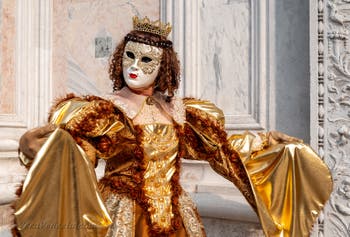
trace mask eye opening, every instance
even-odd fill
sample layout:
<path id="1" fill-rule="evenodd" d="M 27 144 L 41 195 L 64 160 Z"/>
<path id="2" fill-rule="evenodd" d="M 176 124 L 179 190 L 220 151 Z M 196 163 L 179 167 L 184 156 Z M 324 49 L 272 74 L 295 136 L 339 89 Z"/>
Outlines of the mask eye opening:
<path id="1" fill-rule="evenodd" d="M 141 58 L 141 61 L 145 63 L 148 63 L 152 61 L 152 59 L 146 56 L 145 56 Z"/>
<path id="2" fill-rule="evenodd" d="M 135 57 L 134 53 L 133 53 L 130 51 L 126 51 L 127 58 L 128 57 L 132 59 L 135 59 Z"/>

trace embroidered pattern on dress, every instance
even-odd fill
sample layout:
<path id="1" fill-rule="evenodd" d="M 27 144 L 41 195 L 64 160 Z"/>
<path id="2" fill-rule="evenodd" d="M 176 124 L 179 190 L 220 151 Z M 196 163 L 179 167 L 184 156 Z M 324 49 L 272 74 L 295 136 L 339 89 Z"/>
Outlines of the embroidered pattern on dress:
<path id="1" fill-rule="evenodd" d="M 144 175 L 144 185 L 143 189 L 148 200 L 149 207 L 148 211 L 153 225 L 165 230 L 171 228 L 172 220 L 174 216 L 172 204 L 172 196 L 173 196 L 171 180 L 176 170 L 175 164 L 176 162 L 178 146 L 178 140 L 174 128 L 170 125 L 156 124 L 158 125 L 144 125 L 144 134 L 143 143 L 145 158 L 144 157 L 146 169 Z"/>
<path id="2" fill-rule="evenodd" d="M 181 196 L 180 194 L 179 201 L 179 205 L 180 213 L 182 217 L 184 226 L 189 237 L 203 237 L 207 236 L 205 234 L 203 225 L 200 220 L 196 211 L 196 207 L 189 195 L 189 194 L 184 191 L 183 192 Z"/>
<path id="3" fill-rule="evenodd" d="M 133 120 L 134 124 L 151 124 L 160 123 L 169 124 L 173 122 L 168 118 L 166 116 L 158 102 L 154 101 L 153 104 L 148 104 L 146 100 L 143 104 L 140 110 Z M 147 98 L 151 98 L 153 97 L 149 97 Z"/>
<path id="4" fill-rule="evenodd" d="M 177 123 L 182 124 L 185 122 L 185 107 L 183 103 L 182 99 L 178 98 L 174 98 L 172 102 L 173 106 L 172 113 L 173 118 Z"/>
<path id="5" fill-rule="evenodd" d="M 111 95 L 107 95 L 102 98 L 112 101 L 114 105 L 118 107 L 120 109 L 130 118 L 134 118 L 136 116 L 137 112 L 130 109 L 129 110 L 129 106 L 125 103 L 123 102 L 114 95 L 113 94 Z"/>
<path id="6" fill-rule="evenodd" d="M 158 101 L 163 108 L 173 119 L 175 121 L 179 124 L 183 124 L 185 121 L 185 107 L 182 99 L 177 97 L 172 98 L 171 102 L 169 103 L 165 102 L 165 96 L 158 92 L 154 94 L 154 98 Z"/>
<path id="7" fill-rule="evenodd" d="M 109 228 L 108 233 L 107 231 L 106 237 L 134 237 L 134 221 L 135 223 L 134 216 L 134 205 L 133 200 L 129 198 L 124 195 L 118 194 L 111 194 L 105 203 L 108 211 L 110 212 L 113 223 Z"/>

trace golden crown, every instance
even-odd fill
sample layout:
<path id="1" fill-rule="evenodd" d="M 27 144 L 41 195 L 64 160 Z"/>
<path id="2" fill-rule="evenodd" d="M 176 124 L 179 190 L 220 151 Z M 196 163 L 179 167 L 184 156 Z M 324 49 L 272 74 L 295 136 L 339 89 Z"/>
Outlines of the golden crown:
<path id="1" fill-rule="evenodd" d="M 159 21 L 159 20 L 152 22 L 150 21 L 148 17 L 146 17 L 142 19 L 140 19 L 136 16 L 134 16 L 133 19 L 133 26 L 134 30 L 143 31 L 143 32 L 147 32 L 159 35 L 166 37 L 168 36 L 172 29 L 170 23 L 164 24 Z"/>

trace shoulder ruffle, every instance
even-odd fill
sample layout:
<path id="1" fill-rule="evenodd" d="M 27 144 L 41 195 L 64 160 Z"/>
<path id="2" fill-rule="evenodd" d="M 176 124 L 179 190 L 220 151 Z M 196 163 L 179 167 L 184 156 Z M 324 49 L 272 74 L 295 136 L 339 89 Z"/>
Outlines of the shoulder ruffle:
<path id="1" fill-rule="evenodd" d="M 124 115 L 112 102 L 96 96 L 90 96 L 78 97 L 71 94 L 65 98 L 60 100 L 52 107 L 49 118 L 50 122 L 65 128 L 67 130 L 73 135 L 77 132 L 85 136 L 94 137 L 103 135 L 112 130 L 115 132 L 116 128 L 123 129 L 123 125 Z"/>
<path id="2" fill-rule="evenodd" d="M 186 112 L 186 115 L 189 113 L 195 114 L 201 118 L 212 120 L 214 120 L 222 126 L 224 126 L 225 122 L 225 119 L 223 111 L 216 106 L 216 105 L 209 101 L 195 99 L 193 98 L 184 98 L 183 101 Z M 188 116 L 186 116 L 187 121 Z"/>

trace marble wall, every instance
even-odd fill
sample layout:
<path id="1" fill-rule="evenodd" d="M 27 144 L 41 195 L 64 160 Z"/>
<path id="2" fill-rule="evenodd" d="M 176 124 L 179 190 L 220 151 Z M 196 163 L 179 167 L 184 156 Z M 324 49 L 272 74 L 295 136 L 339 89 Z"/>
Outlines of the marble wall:
<path id="1" fill-rule="evenodd" d="M 202 0 L 200 6 L 200 33 L 199 37 L 200 51 L 200 76 L 198 85 L 200 93 L 199 97 L 205 99 L 212 101 L 224 108 L 226 114 L 249 114 L 251 110 L 250 101 L 250 74 L 251 56 L 250 54 L 252 38 L 251 33 L 251 6 L 250 1 L 218 1 Z"/>
<path id="2" fill-rule="evenodd" d="M 269 104 L 272 100 L 271 87 L 273 80 L 270 71 L 270 45 L 274 42 L 271 34 L 270 23 L 273 16 L 270 10 L 271 1 L 267 0 L 260 1 L 256 0 L 236 0 L 226 1 L 222 0 L 210 1 L 202 0 L 189 3 L 185 1 L 170 1 L 173 10 L 171 21 L 178 23 L 174 25 L 175 43 L 178 47 L 184 68 L 183 81 L 184 95 L 210 100 L 217 104 L 224 111 L 226 120 L 226 127 L 229 132 L 234 133 L 241 132 L 245 130 L 261 131 L 270 129 L 274 127 L 274 106 Z"/>
<path id="3" fill-rule="evenodd" d="M 15 101 L 15 56 L 16 39 L 15 14 L 16 0 L 0 0 L 0 73 L 0 114 L 9 114 L 14 113 Z"/>

